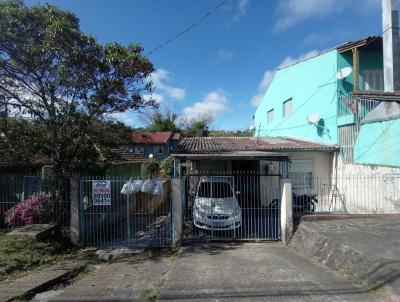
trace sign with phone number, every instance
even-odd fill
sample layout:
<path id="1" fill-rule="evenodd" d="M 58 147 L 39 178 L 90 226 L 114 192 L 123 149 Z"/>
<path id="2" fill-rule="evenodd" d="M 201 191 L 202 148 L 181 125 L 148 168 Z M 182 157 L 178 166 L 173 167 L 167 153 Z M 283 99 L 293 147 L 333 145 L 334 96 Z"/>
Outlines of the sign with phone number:
<path id="1" fill-rule="evenodd" d="M 111 205 L 111 185 L 110 181 L 100 180 L 94 180 L 92 184 L 92 193 L 93 205 Z"/>

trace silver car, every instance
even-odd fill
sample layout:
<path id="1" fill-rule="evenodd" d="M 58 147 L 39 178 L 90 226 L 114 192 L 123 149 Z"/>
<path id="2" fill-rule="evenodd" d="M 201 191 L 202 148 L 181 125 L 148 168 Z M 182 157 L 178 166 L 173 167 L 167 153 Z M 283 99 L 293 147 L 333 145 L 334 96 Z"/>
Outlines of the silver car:
<path id="1" fill-rule="evenodd" d="M 239 206 L 236 195 L 240 192 L 234 192 L 233 177 L 217 176 L 211 177 L 201 177 L 195 195 L 195 199 L 193 207 L 193 219 L 194 225 L 198 228 L 206 230 L 233 230 L 241 226 L 242 220 L 241 208 Z"/>

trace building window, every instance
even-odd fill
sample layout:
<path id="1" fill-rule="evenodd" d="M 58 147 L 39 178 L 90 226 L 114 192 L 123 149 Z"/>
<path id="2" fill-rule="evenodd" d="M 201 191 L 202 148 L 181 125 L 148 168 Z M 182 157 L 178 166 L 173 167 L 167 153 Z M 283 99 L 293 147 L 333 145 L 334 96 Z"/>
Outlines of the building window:
<path id="1" fill-rule="evenodd" d="M 366 70 L 363 72 L 364 86 L 364 90 L 369 91 L 384 91 L 384 87 L 383 70 Z"/>
<path id="2" fill-rule="evenodd" d="M 286 100 L 283 104 L 283 116 L 284 118 L 287 117 L 291 115 L 293 110 L 293 101 L 291 97 L 290 99 Z"/>
<path id="3" fill-rule="evenodd" d="M 268 111 L 267 114 L 267 123 L 269 124 L 273 122 L 274 118 L 274 110 L 272 109 Z"/>
<path id="4" fill-rule="evenodd" d="M 140 155 L 144 154 L 144 147 L 142 146 L 135 146 L 134 149 L 134 153 Z"/>
<path id="5" fill-rule="evenodd" d="M 349 125 L 338 127 L 338 136 L 339 140 L 340 152 L 345 163 L 353 163 L 354 161 L 354 147 L 357 136 L 359 131 L 356 124 L 352 124 L 350 125 Z"/>
<path id="6" fill-rule="evenodd" d="M 157 154 L 164 154 L 164 146 L 158 145 L 160 146 L 155 146 L 154 149 L 154 153 Z"/>
<path id="7" fill-rule="evenodd" d="M 300 159 L 296 160 L 291 160 L 289 167 L 289 175 L 291 179 L 293 191 L 298 195 L 307 195 L 312 193 L 314 187 L 313 183 L 314 161 L 312 160 L 303 160 Z"/>

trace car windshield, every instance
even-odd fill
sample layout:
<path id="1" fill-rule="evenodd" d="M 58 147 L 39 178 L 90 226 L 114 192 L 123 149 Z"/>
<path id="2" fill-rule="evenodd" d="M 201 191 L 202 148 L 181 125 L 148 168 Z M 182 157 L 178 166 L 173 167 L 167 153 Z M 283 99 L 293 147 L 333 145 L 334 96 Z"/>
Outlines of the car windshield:
<path id="1" fill-rule="evenodd" d="M 233 196 L 233 194 L 232 189 L 230 184 L 226 182 L 202 182 L 199 187 L 198 192 L 198 197 L 207 198 L 228 198 Z"/>

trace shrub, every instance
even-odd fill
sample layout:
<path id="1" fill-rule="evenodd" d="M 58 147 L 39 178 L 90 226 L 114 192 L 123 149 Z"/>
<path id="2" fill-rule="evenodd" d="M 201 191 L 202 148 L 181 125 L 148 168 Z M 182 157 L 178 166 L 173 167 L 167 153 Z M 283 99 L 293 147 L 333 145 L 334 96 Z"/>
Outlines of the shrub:
<path id="1" fill-rule="evenodd" d="M 162 175 L 165 177 L 171 177 L 173 174 L 174 165 L 174 161 L 173 157 L 169 156 L 162 161 L 160 166 Z"/>
<path id="2" fill-rule="evenodd" d="M 142 178 L 148 178 L 150 179 L 158 176 L 160 171 L 160 166 L 158 162 L 154 159 L 150 159 L 143 163 L 142 168 L 141 175 L 142 173 Z"/>
<path id="3" fill-rule="evenodd" d="M 6 212 L 6 223 L 8 226 L 13 228 L 36 223 L 48 223 L 52 213 L 52 201 L 50 197 L 45 195 L 33 197 L 30 199 L 24 200 L 23 202 L 19 203 Z"/>

